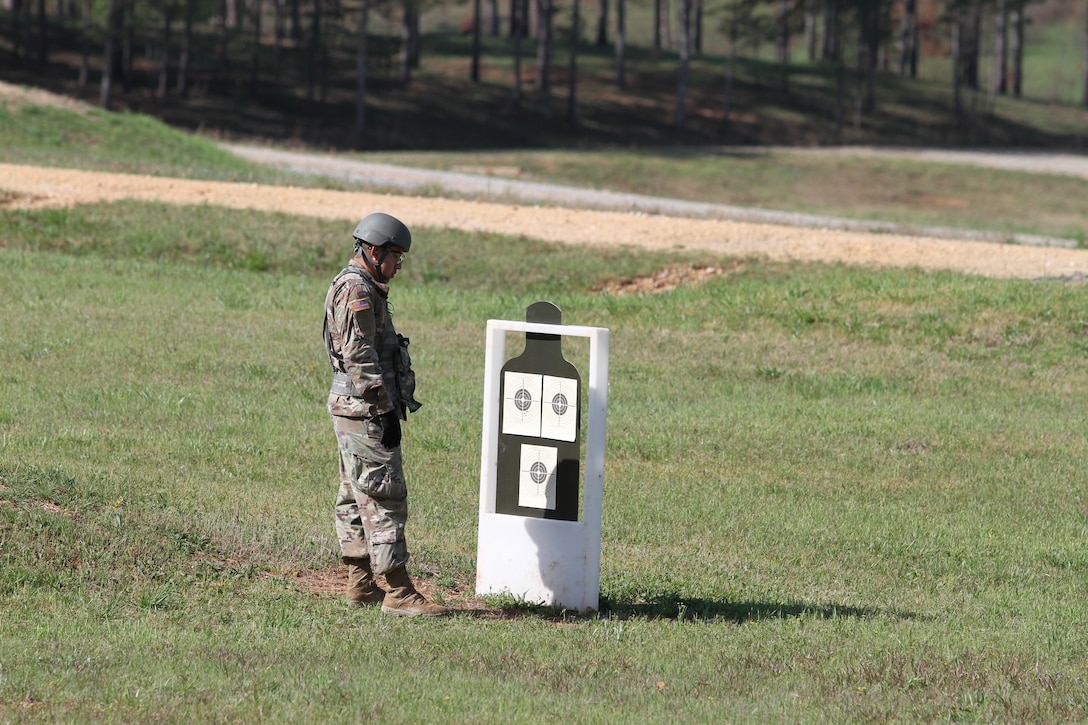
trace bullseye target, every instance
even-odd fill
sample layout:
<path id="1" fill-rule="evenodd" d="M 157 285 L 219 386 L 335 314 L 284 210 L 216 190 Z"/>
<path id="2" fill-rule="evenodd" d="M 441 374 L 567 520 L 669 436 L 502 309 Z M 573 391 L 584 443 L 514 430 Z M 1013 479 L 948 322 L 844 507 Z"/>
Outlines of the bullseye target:
<path id="1" fill-rule="evenodd" d="M 576 440 L 578 421 L 577 415 L 578 383 L 576 379 L 519 372 L 506 371 L 504 377 L 502 432 L 507 434 L 572 442 Z"/>
<path id="2" fill-rule="evenodd" d="M 540 437 L 541 407 L 541 400 L 543 379 L 543 375 L 518 372 L 506 372 L 504 377 L 503 414 L 502 433 L 531 437 Z"/>
<path id="3" fill-rule="evenodd" d="M 521 446 L 518 506 L 550 510 L 556 509 L 556 469 L 558 458 L 558 449 L 550 447 L 525 444 Z"/>
<path id="4" fill-rule="evenodd" d="M 543 376 L 542 384 L 541 437 L 565 441 L 576 441 L 578 420 L 576 410 L 578 391 L 578 380 L 551 376 Z"/>

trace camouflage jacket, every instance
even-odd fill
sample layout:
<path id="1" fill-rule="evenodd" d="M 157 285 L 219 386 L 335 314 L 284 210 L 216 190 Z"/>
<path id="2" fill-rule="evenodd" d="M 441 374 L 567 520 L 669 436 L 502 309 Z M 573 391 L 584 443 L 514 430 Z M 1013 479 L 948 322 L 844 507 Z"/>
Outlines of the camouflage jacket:
<path id="1" fill-rule="evenodd" d="M 406 410 L 416 410 L 420 405 L 414 398 L 415 379 L 408 353 L 408 339 L 397 334 L 392 321 L 392 311 L 388 301 L 389 286 L 375 281 L 369 270 L 352 262 L 332 282 L 325 301 L 324 338 L 330 364 L 333 370 L 333 381 L 328 398 L 328 410 L 333 415 L 358 418 L 373 417 L 395 410 L 401 417 L 406 417 Z"/>

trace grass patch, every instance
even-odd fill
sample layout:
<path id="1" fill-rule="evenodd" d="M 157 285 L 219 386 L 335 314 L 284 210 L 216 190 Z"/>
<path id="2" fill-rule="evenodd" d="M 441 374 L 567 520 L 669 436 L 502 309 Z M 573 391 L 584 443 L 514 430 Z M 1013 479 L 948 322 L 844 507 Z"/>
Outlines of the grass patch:
<path id="1" fill-rule="evenodd" d="M 457 233 L 425 229 L 393 291 L 400 327 L 412 337 L 423 408 L 404 429 L 413 508 L 409 528 L 413 574 L 464 613 L 440 622 L 401 621 L 346 606 L 334 590 L 306 586 L 314 576 L 337 582 L 331 508 L 336 476 L 318 315 L 327 284 L 347 254 L 346 232 L 311 220 L 201 208 L 201 214 L 127 202 L 72 210 L 1 213 L 6 294 L 0 298 L 0 570 L 0 719 L 85 721 L 330 719 L 350 711 L 391 720 L 566 719 L 581 721 L 1074 721 L 1086 719 L 1085 669 L 1085 496 L 1076 485 L 1085 455 L 1088 332 L 1077 285 L 826 266 L 747 263 L 709 281 L 658 295 L 609 296 L 589 291 L 604 281 L 659 269 L 662 259 L 628 250 L 598 260 L 578 249 L 489 236 L 470 245 Z M 610 327 L 612 340 L 600 615 L 587 617 L 499 600 L 503 616 L 468 602 L 475 559 L 484 320 L 518 319 L 537 298 L 557 301 L 569 323 Z M 360 652 L 347 635 L 398 684 L 391 693 L 359 682 Z M 280 239 L 260 266 L 241 262 L 261 239 Z"/>

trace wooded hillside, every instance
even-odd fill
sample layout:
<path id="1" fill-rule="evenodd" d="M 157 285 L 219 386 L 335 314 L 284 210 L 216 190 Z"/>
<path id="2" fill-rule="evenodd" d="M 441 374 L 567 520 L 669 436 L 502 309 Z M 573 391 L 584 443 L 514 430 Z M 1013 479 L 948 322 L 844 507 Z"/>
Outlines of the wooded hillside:
<path id="1" fill-rule="evenodd" d="M 399 0 L 6 0 L 0 16 L 0 78 L 62 92 L 112 108 L 148 112 L 178 126 L 326 146 L 365 148 L 441 148 L 578 145 L 682 145 L 706 143 L 1002 145 L 1082 147 L 1088 143 L 1088 106 L 1088 0 L 563 0 L 474 0 L 468 4 Z"/>

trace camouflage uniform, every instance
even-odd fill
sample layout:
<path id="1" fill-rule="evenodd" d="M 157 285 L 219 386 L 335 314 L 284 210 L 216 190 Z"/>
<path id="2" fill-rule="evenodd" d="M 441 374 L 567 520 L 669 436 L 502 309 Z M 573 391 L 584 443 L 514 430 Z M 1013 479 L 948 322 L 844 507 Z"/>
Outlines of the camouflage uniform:
<path id="1" fill-rule="evenodd" d="M 393 412 L 402 419 L 421 406 L 414 398 L 415 382 L 407 349 L 408 340 L 395 333 L 388 298 L 389 285 L 377 282 L 369 270 L 352 263 L 333 280 L 326 298 L 324 338 L 334 374 L 328 405 L 339 447 L 340 489 L 335 504 L 335 524 L 342 556 L 354 558 L 371 557 L 374 574 L 383 574 L 404 565 L 409 557 L 404 532 L 408 512 L 407 491 L 400 446 L 388 448 L 381 442 L 384 430 L 383 414 Z"/>

